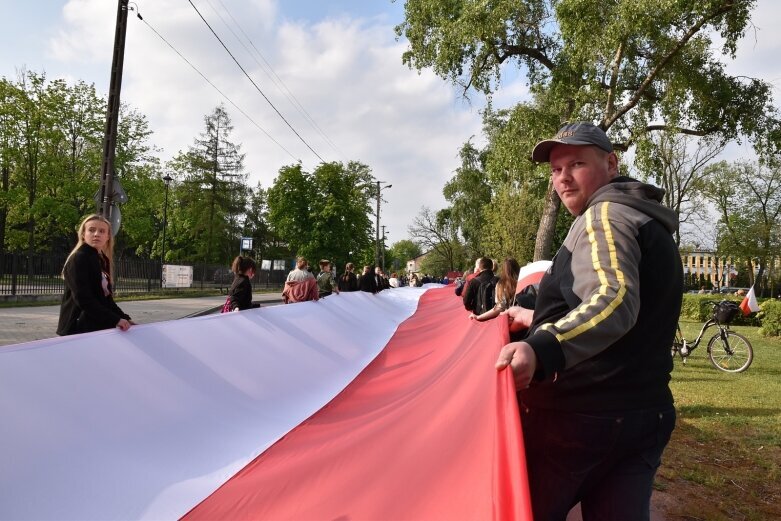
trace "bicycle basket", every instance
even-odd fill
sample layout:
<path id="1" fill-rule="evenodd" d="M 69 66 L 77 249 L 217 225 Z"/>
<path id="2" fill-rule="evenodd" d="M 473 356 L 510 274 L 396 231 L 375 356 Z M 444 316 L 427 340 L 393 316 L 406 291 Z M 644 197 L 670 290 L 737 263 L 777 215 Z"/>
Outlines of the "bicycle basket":
<path id="1" fill-rule="evenodd" d="M 727 301 L 721 301 L 714 307 L 713 318 L 718 322 L 724 324 L 729 324 L 734 318 L 739 311 L 739 307 L 735 302 Z"/>

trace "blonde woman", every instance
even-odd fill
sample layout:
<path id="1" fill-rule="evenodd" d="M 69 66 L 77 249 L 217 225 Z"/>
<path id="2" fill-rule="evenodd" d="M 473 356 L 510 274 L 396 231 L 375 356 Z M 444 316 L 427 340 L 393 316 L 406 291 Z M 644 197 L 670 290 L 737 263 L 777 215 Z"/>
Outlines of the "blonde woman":
<path id="1" fill-rule="evenodd" d="M 508 257 L 503 262 L 501 275 L 495 287 L 495 304 L 493 308 L 479 315 L 470 314 L 468 318 L 480 321 L 486 321 L 494 318 L 513 305 L 520 268 L 519 263 L 513 258 Z"/>
<path id="2" fill-rule="evenodd" d="M 110 222 L 102 216 L 94 214 L 86 217 L 79 226 L 77 243 L 66 260 L 62 273 L 65 283 L 65 290 L 63 295 L 57 332 L 58 335 L 67 335 L 114 328 L 126 331 L 133 323 L 128 315 L 121 310 L 113 300 L 113 281 L 112 277 L 113 241 Z"/>

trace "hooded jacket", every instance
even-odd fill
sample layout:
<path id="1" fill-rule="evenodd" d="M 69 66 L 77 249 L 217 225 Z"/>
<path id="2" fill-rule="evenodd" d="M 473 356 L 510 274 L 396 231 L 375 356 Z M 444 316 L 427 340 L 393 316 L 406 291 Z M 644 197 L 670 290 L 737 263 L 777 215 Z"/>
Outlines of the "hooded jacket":
<path id="1" fill-rule="evenodd" d="M 618 411 L 668 405 L 674 402 L 668 385 L 672 368 L 670 351 L 681 307 L 683 279 L 680 257 L 672 235 L 679 225 L 676 213 L 660 204 L 664 190 L 624 177 L 617 177 L 593 194 L 582 213 L 576 218 L 549 270 L 541 280 L 528 342 L 537 355 L 538 370 L 530 387 L 520 393 L 524 405 L 558 410 L 586 412 Z"/>

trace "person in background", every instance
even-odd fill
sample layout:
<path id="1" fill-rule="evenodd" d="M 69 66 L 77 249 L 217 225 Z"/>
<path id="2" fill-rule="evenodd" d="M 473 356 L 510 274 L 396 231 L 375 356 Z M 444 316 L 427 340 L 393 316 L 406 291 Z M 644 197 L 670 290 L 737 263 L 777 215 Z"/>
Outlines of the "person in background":
<path id="1" fill-rule="evenodd" d="M 375 272 L 375 267 L 372 265 L 364 266 L 363 273 L 360 278 L 358 282 L 360 291 L 372 293 L 377 293 L 378 290 Z"/>
<path id="2" fill-rule="evenodd" d="M 296 268 L 290 271 L 287 277 L 286 282 L 297 281 L 304 281 L 308 279 L 313 279 L 314 275 L 308 269 L 308 262 L 305 257 L 299 256 L 296 260 Z"/>
<path id="3" fill-rule="evenodd" d="M 477 293 L 478 289 L 482 283 L 487 283 L 494 279 L 493 262 L 490 258 L 484 257 L 480 257 L 475 262 L 474 272 L 476 276 L 467 282 L 462 293 L 462 297 L 465 309 L 471 312 L 475 309 Z"/>
<path id="4" fill-rule="evenodd" d="M 392 271 L 390 279 L 388 281 L 389 287 L 392 288 L 397 288 L 400 286 L 400 282 L 398 278 L 397 277 L 397 273 Z"/>
<path id="5" fill-rule="evenodd" d="M 62 273 L 65 283 L 65 288 L 62 299 L 57 330 L 57 335 L 69 335 L 114 328 L 127 331 L 133 323 L 130 316 L 123 312 L 113 299 L 113 280 L 112 267 L 114 242 L 110 222 L 104 217 L 94 214 L 86 217 L 79 225 L 77 243 L 66 259 Z"/>
<path id="6" fill-rule="evenodd" d="M 317 277 L 317 281 L 319 296 L 320 299 L 330 295 L 335 292 L 340 292 L 334 281 L 332 271 L 332 263 L 328 260 L 324 259 L 319 262 L 319 265 L 321 270 Z"/>
<path id="7" fill-rule="evenodd" d="M 562 202 L 575 219 L 552 263 L 540 282 L 534 311 L 514 306 L 507 310 L 511 331 L 517 324 L 529 330 L 524 340 L 505 345 L 496 362 L 497 370 L 511 368 L 518 394 L 533 516 L 538 520 L 564 520 L 569 510 L 580 501 L 583 519 L 622 520 L 649 520 L 653 479 L 675 425 L 676 416 L 669 384 L 673 366 L 670 352 L 681 309 L 683 277 L 680 255 L 672 234 L 678 227 L 678 215 L 662 204 L 664 190 L 619 175 L 617 157 L 605 132 L 589 122 L 565 124 L 553 138 L 538 143 L 531 154 L 535 162 L 550 162 L 551 182 Z"/>
<path id="8" fill-rule="evenodd" d="M 308 269 L 308 260 L 300 255 L 296 260 L 296 268 L 289 273 L 282 292 L 283 301 L 285 304 L 309 301 L 318 300 L 319 296 L 319 292 L 316 279 L 312 273 Z"/>
<path id="9" fill-rule="evenodd" d="M 229 305 L 230 311 L 240 311 L 260 307 L 259 304 L 252 305 L 252 289 L 251 280 L 254 276 L 256 271 L 256 264 L 254 260 L 248 257 L 238 256 L 232 261 L 231 270 L 234 274 L 234 279 L 228 291 Z"/>
<path id="10" fill-rule="evenodd" d="M 409 281 L 409 286 L 412 287 L 417 287 L 421 286 L 421 284 L 416 273 L 413 273 L 410 278 Z"/>
<path id="11" fill-rule="evenodd" d="M 382 291 L 390 288 L 389 282 L 387 277 L 382 268 L 378 267 L 376 269 L 376 274 L 375 278 L 377 283 L 377 292 Z"/>
<path id="12" fill-rule="evenodd" d="M 495 304 L 493 308 L 479 315 L 470 312 L 469 318 L 479 321 L 484 321 L 492 319 L 496 317 L 513 305 L 514 301 L 520 268 L 519 263 L 513 258 L 509 257 L 504 260 L 502 267 L 502 272 L 495 288 Z"/>
<path id="13" fill-rule="evenodd" d="M 338 282 L 338 290 L 341 292 L 349 292 L 358 291 L 358 278 L 354 272 L 354 263 L 348 262 L 345 267 L 345 271 L 342 276 L 339 277 Z"/>

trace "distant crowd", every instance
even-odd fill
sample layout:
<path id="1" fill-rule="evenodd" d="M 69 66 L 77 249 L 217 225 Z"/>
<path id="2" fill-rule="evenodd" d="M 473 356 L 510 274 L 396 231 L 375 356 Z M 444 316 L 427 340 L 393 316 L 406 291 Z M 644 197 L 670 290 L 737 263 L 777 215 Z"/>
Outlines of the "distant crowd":
<path id="1" fill-rule="evenodd" d="M 327 259 L 320 260 L 318 264 L 320 270 L 316 273 L 306 258 L 301 256 L 296 259 L 295 268 L 289 272 L 282 293 L 284 303 L 292 303 L 317 300 L 342 292 L 362 291 L 374 294 L 381 291 L 406 286 L 421 286 L 426 283 L 449 283 L 447 278 L 441 279 L 424 274 L 420 276 L 414 273 L 409 276 L 393 272 L 388 275 L 379 267 L 372 265 L 365 265 L 360 274 L 356 273 L 355 265 L 350 262 L 346 264 L 342 275 L 336 275 L 333 263 Z M 257 268 L 254 260 L 247 257 L 239 256 L 234 259 L 231 269 L 234 274 L 234 280 L 228 291 L 228 295 L 223 312 L 238 311 L 253 308 L 251 281 Z"/>

